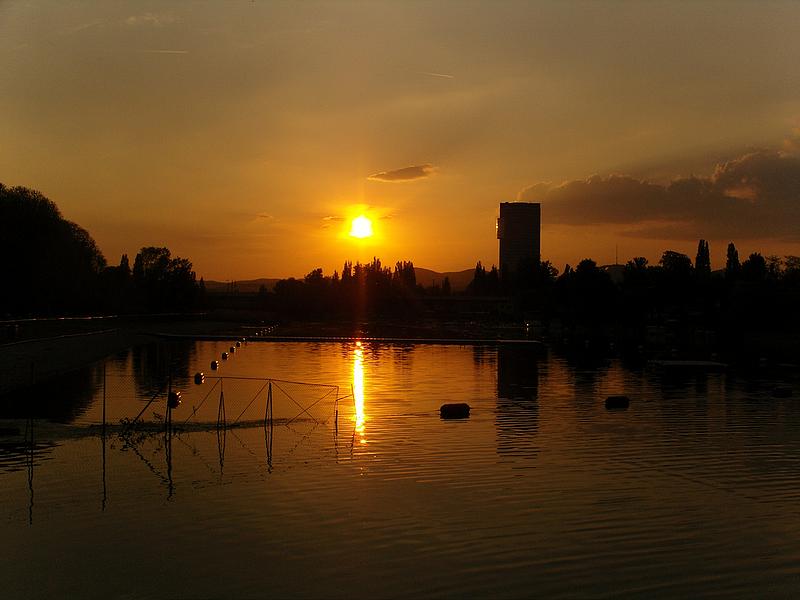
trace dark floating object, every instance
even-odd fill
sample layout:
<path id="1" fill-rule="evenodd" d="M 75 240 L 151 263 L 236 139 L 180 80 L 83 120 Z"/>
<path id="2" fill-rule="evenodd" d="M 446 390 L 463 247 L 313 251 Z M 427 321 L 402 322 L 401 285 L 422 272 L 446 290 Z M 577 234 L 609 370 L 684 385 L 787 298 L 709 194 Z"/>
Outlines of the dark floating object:
<path id="1" fill-rule="evenodd" d="M 236 349 L 234 346 L 231 346 L 229 349 L 229 353 L 231 354 L 235 353 Z"/>
<path id="2" fill-rule="evenodd" d="M 204 383 L 204 373 L 200 372 L 196 372 L 194 376 L 194 380 L 195 384 L 199 385 Z"/>
<path id="3" fill-rule="evenodd" d="M 445 404 L 440 407 L 440 417 L 443 419 L 455 419 L 468 418 L 470 414 L 470 406 L 465 403 L 454 403 L 450 404 Z"/>
<path id="4" fill-rule="evenodd" d="M 210 362 L 210 368 L 213 370 L 217 370 L 219 366 L 219 365 L 218 361 L 214 360 Z"/>
<path id="5" fill-rule="evenodd" d="M 617 409 L 627 409 L 630 403 L 630 399 L 626 396 L 620 395 L 615 396 L 610 396 L 606 399 L 605 404 L 606 409 L 612 410 Z"/>
<path id="6" fill-rule="evenodd" d="M 790 398 L 792 395 L 792 391 L 791 387 L 787 386 L 776 386 L 772 391 L 772 396 L 776 398 Z"/>
<path id="7" fill-rule="evenodd" d="M 223 359 L 221 360 L 227 360 L 228 358 L 228 353 L 226 352 L 222 352 L 221 358 Z"/>
<path id="8" fill-rule="evenodd" d="M 169 392 L 168 397 L 167 404 L 170 409 L 176 409 L 181 403 L 181 393 L 178 391 Z"/>
<path id="9" fill-rule="evenodd" d="M 237 348 L 241 347 L 241 343 L 242 342 L 238 341 L 235 343 L 235 347 Z"/>

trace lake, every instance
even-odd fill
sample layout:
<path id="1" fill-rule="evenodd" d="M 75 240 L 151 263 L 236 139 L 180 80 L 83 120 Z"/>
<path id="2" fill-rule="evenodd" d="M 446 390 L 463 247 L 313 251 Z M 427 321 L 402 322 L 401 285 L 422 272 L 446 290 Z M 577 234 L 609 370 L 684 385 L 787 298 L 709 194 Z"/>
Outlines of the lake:
<path id="1" fill-rule="evenodd" d="M 254 342 L 244 344 L 224 362 L 220 359 L 233 343 L 200 341 L 140 346 L 3 402 L 1 416 L 18 424 L 20 434 L 0 437 L 0 576 L 3 597 L 184 597 L 607 597 L 796 597 L 800 591 L 800 392 L 796 369 L 775 367 L 746 373 L 680 371 L 625 363 L 615 357 L 567 357 L 539 346 Z M 465 401 L 473 407 L 469 419 L 440 420 L 440 404 Z M 182 405 L 172 412 L 172 434 L 165 434 L 166 392 L 171 387 L 182 392 Z M 618 393 L 632 398 L 628 410 L 607 411 L 603 400 Z M 774 387 L 789 388 L 791 398 L 773 398 Z M 196 371 L 207 374 L 202 386 L 192 382 Z M 211 360 L 221 360 L 218 372 L 209 370 Z M 265 424 L 268 399 L 273 419 Z"/>

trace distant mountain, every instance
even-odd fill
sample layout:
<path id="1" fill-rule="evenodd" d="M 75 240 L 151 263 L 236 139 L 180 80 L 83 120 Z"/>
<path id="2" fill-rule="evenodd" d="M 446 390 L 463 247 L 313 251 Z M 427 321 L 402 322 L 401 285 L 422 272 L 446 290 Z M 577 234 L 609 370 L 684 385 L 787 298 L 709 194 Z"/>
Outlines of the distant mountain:
<path id="1" fill-rule="evenodd" d="M 457 292 L 464 291 L 472 280 L 474 276 L 474 269 L 467 269 L 462 271 L 452 272 L 438 272 L 431 270 L 418 267 L 414 267 L 417 283 L 425 287 L 430 287 L 435 283 L 441 287 L 445 277 L 449 278 L 452 291 Z"/>
<path id="2" fill-rule="evenodd" d="M 232 293 L 234 290 L 244 294 L 253 294 L 257 293 L 263 284 L 269 291 L 272 291 L 275 285 L 280 279 L 276 278 L 260 278 L 252 280 L 244 280 L 232 282 L 222 282 L 210 280 L 204 282 L 205 284 L 207 293 L 217 294 Z M 231 289 L 233 284 L 235 289 Z"/>
<path id="3" fill-rule="evenodd" d="M 449 277 L 451 290 L 455 292 L 464 291 L 472 280 L 474 275 L 474 268 L 455 272 L 438 272 L 423 268 L 415 267 L 416 282 L 424 287 L 429 287 L 435 284 L 441 286 L 445 277 Z M 232 283 L 237 292 L 243 294 L 256 294 L 262 285 L 271 292 L 280 278 L 261 278 L 251 280 L 238 280 L 234 282 L 223 282 L 211 280 L 205 281 L 206 291 L 212 294 L 223 294 L 232 292 Z"/>

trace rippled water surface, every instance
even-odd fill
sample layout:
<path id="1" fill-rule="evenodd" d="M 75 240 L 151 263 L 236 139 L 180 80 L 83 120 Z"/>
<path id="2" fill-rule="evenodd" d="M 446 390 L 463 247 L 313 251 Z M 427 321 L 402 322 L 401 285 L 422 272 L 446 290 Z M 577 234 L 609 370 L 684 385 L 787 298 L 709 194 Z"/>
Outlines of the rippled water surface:
<path id="1" fill-rule="evenodd" d="M 201 342 L 137 348 L 36 392 L 32 422 L 22 399 L 3 408 L 21 424 L 20 435 L 0 436 L 0 573 L 5 597 L 306 597 L 483 596 L 794 597 L 800 593 L 800 392 L 793 369 L 752 373 L 668 373 L 652 368 L 629 369 L 615 359 L 575 362 L 536 348 L 336 343 L 248 343 L 212 373 L 208 367 L 231 343 Z M 164 435 L 165 397 L 170 371 L 184 401 L 172 416 L 174 435 Z M 442 421 L 437 410 L 444 402 L 468 402 L 473 409 L 469 420 Z M 628 411 L 606 411 L 603 400 L 611 394 L 628 394 L 632 403 Z M 187 377 L 201 369 L 209 377 L 198 387 Z M 772 398 L 777 385 L 790 388 L 792 398 Z M 141 413 L 140 424 L 130 430 L 118 424 Z M 268 398 L 273 412 L 272 427 L 263 426 Z M 107 428 L 102 430 L 104 395 Z"/>

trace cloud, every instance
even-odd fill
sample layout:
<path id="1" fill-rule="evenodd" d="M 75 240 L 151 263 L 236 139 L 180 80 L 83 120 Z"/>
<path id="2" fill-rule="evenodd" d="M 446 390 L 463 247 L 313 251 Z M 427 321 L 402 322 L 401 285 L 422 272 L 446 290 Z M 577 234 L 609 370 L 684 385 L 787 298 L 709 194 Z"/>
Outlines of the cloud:
<path id="1" fill-rule="evenodd" d="M 140 15 L 130 16 L 124 21 L 128 25 L 134 27 L 144 26 L 161 27 L 172 24 L 179 20 L 175 17 L 170 15 L 151 13 L 150 12 Z"/>
<path id="2" fill-rule="evenodd" d="M 422 164 L 424 165 L 411 166 L 395 170 L 376 173 L 368 176 L 368 180 L 390 182 L 397 182 L 410 181 L 427 177 L 431 175 L 435 172 L 434 166 L 430 164 Z"/>
<path id="3" fill-rule="evenodd" d="M 737 238 L 768 238 L 789 241 L 800 241 L 800 156 L 792 152 L 760 150 L 718 165 L 711 176 L 677 178 L 665 186 L 623 175 L 593 176 L 585 180 L 573 180 L 557 185 L 538 183 L 523 189 L 518 196 L 520 201 L 542 202 L 542 221 L 551 224 L 574 225 L 620 225 L 625 236 L 656 239 Z"/>
<path id="4" fill-rule="evenodd" d="M 452 75 L 434 72 L 420 72 L 420 74 L 429 76 L 433 77 L 449 79 L 453 79 L 456 77 Z"/>
<path id="5" fill-rule="evenodd" d="M 325 229 L 329 228 L 333 223 L 341 222 L 345 222 L 345 217 L 340 215 L 329 215 L 322 217 L 323 223 L 322 228 Z"/>
<path id="6" fill-rule="evenodd" d="M 64 32 L 68 35 L 78 33 L 90 29 L 103 26 L 106 22 L 103 20 L 95 20 L 80 24 L 68 29 Z"/>

